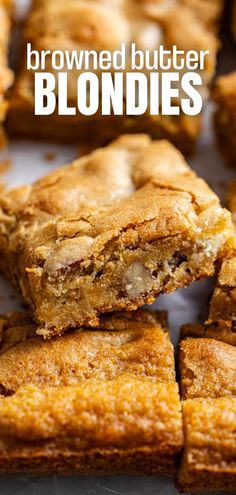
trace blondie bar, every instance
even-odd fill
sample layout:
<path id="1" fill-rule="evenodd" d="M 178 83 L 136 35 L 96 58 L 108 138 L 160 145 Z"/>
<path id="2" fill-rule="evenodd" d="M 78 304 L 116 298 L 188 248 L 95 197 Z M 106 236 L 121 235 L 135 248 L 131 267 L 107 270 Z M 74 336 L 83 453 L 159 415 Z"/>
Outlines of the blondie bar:
<path id="1" fill-rule="evenodd" d="M 208 323 L 211 324 L 213 323 L 222 326 L 220 322 L 221 320 L 223 323 L 223 327 L 227 323 L 230 327 L 235 328 L 236 318 L 236 251 L 235 254 L 223 261 L 220 267 L 214 292 L 210 304 L 210 309 Z M 232 181 L 228 190 L 228 194 L 227 203 L 232 214 L 233 221 L 236 226 L 236 182 Z"/>
<path id="2" fill-rule="evenodd" d="M 152 303 L 160 293 L 169 292 L 188 285 L 193 281 L 213 274 L 215 261 L 228 253 L 234 238 L 234 230 L 229 212 L 221 207 L 218 198 L 209 188 L 188 166 L 179 151 L 166 141 L 153 141 L 146 135 L 122 136 L 110 145 L 57 170 L 34 184 L 8 192 L 0 197 L 0 266 L 18 287 L 32 310 L 39 325 L 38 332 L 46 337 L 63 333 L 67 328 L 85 325 L 96 326 L 99 314 L 116 310 L 134 310 L 146 303 Z"/>
<path id="3" fill-rule="evenodd" d="M 213 97 L 216 103 L 217 107 L 214 119 L 219 148 L 229 164 L 233 166 L 236 164 L 236 71 L 217 78 L 213 92 Z"/>
<path id="4" fill-rule="evenodd" d="M 227 321 L 230 325 L 236 323 L 236 255 L 223 261 L 218 274 L 217 282 L 210 304 L 209 320 L 208 321 L 210 324 L 214 322 L 214 323 L 220 320 Z"/>
<path id="5" fill-rule="evenodd" d="M 86 329 L 80 329 L 49 341 L 44 341 L 36 335 L 36 326 L 27 314 L 15 314 L 0 318 L 1 345 L 0 350 L 0 474 L 20 473 L 33 474 L 111 474 L 118 473 L 141 474 L 165 474 L 172 475 L 176 473 L 176 458 L 182 447 L 182 418 L 178 386 L 175 380 L 173 348 L 169 338 L 165 314 L 139 311 L 133 313 L 122 313 L 102 317 L 96 332 Z"/>
<path id="6" fill-rule="evenodd" d="M 3 0 L 0 0 L 0 135 L 2 132 L 2 124 L 5 119 L 7 109 L 8 105 L 6 98 L 6 93 L 13 81 L 13 75 L 11 71 L 8 66 L 8 50 L 10 27 L 10 17 L 9 13 L 10 9 L 10 3 Z"/>
<path id="7" fill-rule="evenodd" d="M 170 50 L 174 45 L 183 50 L 209 50 L 204 71 L 200 71 L 203 79 L 202 96 L 206 98 L 208 85 L 214 73 L 218 41 L 205 24 L 213 26 L 220 16 L 222 1 L 198 1 L 190 0 L 157 2 L 142 0 L 121 0 L 117 2 L 102 0 L 91 1 L 75 0 L 64 1 L 52 0 L 35 0 L 25 28 L 25 42 L 30 42 L 33 50 L 71 50 L 92 49 L 98 52 L 105 49 L 112 51 L 120 49 L 121 43 L 125 43 L 128 51 L 133 41 L 138 49 L 152 51 L 163 45 Z M 24 67 L 18 79 L 12 97 L 9 118 L 9 129 L 14 134 L 39 138 L 56 138 L 61 140 L 90 141 L 96 136 L 96 141 L 106 142 L 123 132 L 146 132 L 155 138 L 168 138 L 179 148 L 186 153 L 193 151 L 195 142 L 200 130 L 200 115 L 190 116 L 180 111 L 180 115 L 158 115 L 150 115 L 149 109 L 144 115 L 138 116 L 115 115 L 103 116 L 100 109 L 95 115 L 88 117 L 79 112 L 75 115 L 59 115 L 57 109 L 53 114 L 46 116 L 38 115 L 34 117 L 34 71 L 28 71 Z M 77 108 L 77 79 L 80 71 L 72 69 L 69 73 L 68 95 L 69 105 Z M 45 71 L 55 74 L 49 57 Z M 208 8 L 203 10 L 203 4 L 207 4 Z M 129 59 L 126 64 L 129 72 Z M 204 13 L 208 11 L 210 18 Z"/>
<path id="8" fill-rule="evenodd" d="M 181 393 L 183 401 L 184 439 L 184 449 L 179 478 L 180 487 L 183 492 L 217 491 L 222 490 L 235 493 L 236 481 L 236 349 L 236 334 L 232 334 L 231 344 L 216 340 L 220 335 L 217 330 L 201 328 L 194 325 L 193 332 L 196 337 L 198 333 L 201 338 L 189 337 L 181 342 L 180 349 Z M 184 329 L 185 336 L 191 334 L 191 324 Z M 226 334 L 230 335 L 227 327 Z"/>

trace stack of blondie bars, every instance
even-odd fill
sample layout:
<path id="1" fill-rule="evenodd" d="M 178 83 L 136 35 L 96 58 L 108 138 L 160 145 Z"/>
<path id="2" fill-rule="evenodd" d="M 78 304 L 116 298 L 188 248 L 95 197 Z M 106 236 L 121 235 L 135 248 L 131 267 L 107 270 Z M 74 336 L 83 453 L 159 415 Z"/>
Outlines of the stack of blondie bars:
<path id="1" fill-rule="evenodd" d="M 233 324 L 224 322 L 226 315 L 216 314 L 215 318 L 222 329 L 209 322 L 203 330 L 190 325 L 180 348 L 181 380 L 181 396 L 176 381 L 173 349 L 167 328 L 166 315 L 137 309 L 145 303 L 151 303 L 158 294 L 186 286 L 193 281 L 214 274 L 215 267 L 234 259 L 235 235 L 230 213 L 220 206 L 219 200 L 206 183 L 189 168 L 181 154 L 167 141 L 153 141 L 146 135 L 127 135 L 62 168 L 33 184 L 2 193 L 0 201 L 0 251 L 1 268 L 21 292 L 30 309 L 28 313 L 17 313 L 1 317 L 0 378 L 0 423 L 1 427 L 0 460 L 0 473 L 124 473 L 177 475 L 181 451 L 184 450 L 179 482 L 183 490 L 235 488 L 235 446 L 236 404 L 235 392 L 236 354 Z M 233 299 L 233 287 L 229 296 L 225 287 L 220 286 L 213 295 L 210 318 L 214 320 L 214 306 L 219 290 Z"/>
<path id="2" fill-rule="evenodd" d="M 11 136 L 59 138 L 65 140 L 92 140 L 93 134 L 110 143 L 45 176 L 33 184 L 0 192 L 0 269 L 22 295 L 28 310 L 0 316 L 0 475 L 19 474 L 147 474 L 173 476 L 181 493 L 223 490 L 236 493 L 236 239 L 235 235 L 236 185 L 231 185 L 228 201 L 229 210 L 222 207 L 219 199 L 206 182 L 191 169 L 179 149 L 186 154 L 192 151 L 200 129 L 200 120 L 183 115 L 136 118 L 98 116 L 90 119 L 52 116 L 40 118 L 33 115 L 33 75 L 22 66 L 9 100 L 7 90 L 13 77 L 6 63 L 11 14 L 10 2 L 0 1 L 0 23 L 4 28 L 0 33 L 0 112 L 0 120 L 9 104 L 8 127 Z M 214 72 L 223 0 L 67 0 L 34 0 L 25 28 L 25 39 L 37 49 L 90 48 L 117 47 L 126 33 L 126 42 L 136 41 L 144 50 L 153 47 L 153 40 L 168 47 L 175 44 L 186 49 L 210 48 L 210 59 L 204 75 L 204 94 L 206 94 Z M 204 325 L 188 324 L 182 328 L 176 369 L 173 347 L 169 333 L 166 313 L 142 309 L 143 304 L 151 304 L 160 294 L 172 292 L 216 273 L 216 285 L 210 304 L 208 319 Z M 219 140 L 230 163 L 236 160 L 236 93 L 235 74 L 216 81 L 213 92 L 218 108 L 215 119 Z M 75 99 L 72 73 L 70 101 Z"/>

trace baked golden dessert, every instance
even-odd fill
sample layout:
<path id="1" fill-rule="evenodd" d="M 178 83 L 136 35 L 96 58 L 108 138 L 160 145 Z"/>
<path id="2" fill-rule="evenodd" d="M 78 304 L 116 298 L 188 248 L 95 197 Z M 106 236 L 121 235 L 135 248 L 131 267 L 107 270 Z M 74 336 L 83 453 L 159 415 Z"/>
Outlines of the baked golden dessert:
<path id="1" fill-rule="evenodd" d="M 236 162 L 236 70 L 226 75 L 218 77 L 216 80 L 213 91 L 213 97 L 217 105 L 217 109 L 214 117 L 215 129 L 220 150 L 227 161 L 230 165 L 235 166 Z"/>
<path id="2" fill-rule="evenodd" d="M 86 329 L 79 329 L 49 341 L 44 341 L 36 335 L 36 327 L 28 314 L 16 314 L 0 317 L 1 347 L 0 345 L 0 474 L 22 473 L 31 474 L 112 474 L 117 473 L 140 474 L 163 474 L 172 475 L 176 473 L 176 458 L 182 447 L 182 417 L 178 386 L 175 379 L 173 347 L 170 341 L 165 314 L 139 311 L 132 313 L 121 313 L 101 318 L 96 332 Z"/>
<path id="3" fill-rule="evenodd" d="M 231 326 L 236 320 L 236 254 L 222 262 L 217 278 L 217 283 L 211 299 L 210 305 L 210 309 L 208 323 L 218 322 L 220 320 L 227 321 Z"/>
<path id="4" fill-rule="evenodd" d="M 3 0 L 0 0 L 0 57 L 0 135 L 3 132 L 2 127 L 2 123 L 4 122 L 8 106 L 8 103 L 6 99 L 6 93 L 13 81 L 13 76 L 12 72 L 9 68 L 8 63 L 8 50 L 10 30 L 10 16 L 9 14 L 11 3 Z"/>
<path id="5" fill-rule="evenodd" d="M 221 490 L 235 493 L 236 481 L 236 349 L 236 334 L 232 332 L 230 344 L 216 339 L 221 337 L 220 333 L 216 330 L 194 325 L 193 334 L 202 338 L 191 337 L 191 324 L 184 328 L 184 335 L 190 335 L 180 343 L 180 354 L 181 394 L 183 401 L 184 449 L 179 478 L 180 490 L 187 493 L 216 491 Z M 229 330 L 226 326 L 226 333 L 229 337 Z"/>
<path id="6" fill-rule="evenodd" d="M 182 326 L 181 331 L 181 338 L 183 339 L 189 337 L 196 337 L 208 339 L 213 339 L 230 344 L 236 347 L 236 332 L 233 331 L 230 325 L 228 325 L 227 321 L 221 320 L 212 324 L 186 324 Z"/>
<path id="7" fill-rule="evenodd" d="M 146 303 L 152 303 L 160 293 L 169 292 L 188 285 L 193 281 L 214 274 L 215 262 L 231 250 L 234 239 L 234 230 L 229 212 L 221 207 L 217 196 L 209 189 L 208 185 L 189 168 L 179 151 L 166 141 L 153 141 L 146 135 L 127 136 L 121 137 L 105 148 L 99 149 L 52 173 L 30 186 L 21 187 L 1 195 L 0 202 L 0 266 L 5 273 L 21 291 L 39 325 L 38 332 L 45 337 L 61 334 L 68 328 L 85 325 L 96 326 L 99 314 L 123 309 L 134 310 Z"/>
<path id="8" fill-rule="evenodd" d="M 174 45 L 183 50 L 209 50 L 204 71 L 200 70 L 203 79 L 202 96 L 206 98 L 208 91 L 207 89 L 214 73 L 218 41 L 212 31 L 220 18 L 223 1 L 191 0 L 174 1 L 120 0 L 111 2 L 107 0 L 70 0 L 66 2 L 55 0 L 34 0 L 33 7 L 26 24 L 24 35 L 25 43 L 31 43 L 33 50 L 95 50 L 99 53 L 104 49 L 112 51 L 120 49 L 121 43 L 125 43 L 128 51 L 132 43 L 136 43 L 136 49 L 155 51 L 161 45 L 171 50 Z M 161 109 L 159 115 L 150 115 L 149 111 L 139 116 L 113 115 L 102 115 L 100 106 L 96 114 L 89 117 L 77 111 L 75 115 L 58 115 L 58 107 L 52 115 L 34 115 L 34 72 L 23 68 L 15 86 L 11 101 L 9 117 L 9 129 L 13 134 L 30 137 L 78 141 L 88 141 L 95 139 L 101 143 L 112 139 L 123 132 L 147 132 L 154 138 L 167 138 L 185 153 L 191 153 L 200 131 L 200 115 L 190 116 L 180 111 L 180 115 L 162 115 Z M 71 70 L 68 74 L 68 101 L 70 107 L 77 107 L 77 80 L 80 70 Z M 46 61 L 46 71 L 55 74 L 49 54 Z M 184 92 L 180 91 L 178 103 Z M 129 72 L 129 59 L 126 64 Z"/>
<path id="9" fill-rule="evenodd" d="M 215 33 L 219 33 L 219 29 L 220 27 L 223 14 L 224 6 L 224 0 L 175 0 L 175 1 L 187 6 L 188 8 L 192 9 L 198 18 L 200 19 L 201 23 L 205 25 L 207 29 Z M 169 3 L 165 0 L 163 0 L 166 4 Z M 158 3 L 158 0 L 155 2 L 153 3 Z"/>
<path id="10" fill-rule="evenodd" d="M 226 325 L 226 321 L 230 327 L 235 328 L 236 316 L 236 251 L 235 254 L 222 262 L 219 269 L 216 286 L 211 299 L 208 323 L 210 324 L 214 323 L 221 327 Z M 229 186 L 227 194 L 227 204 L 232 214 L 232 218 L 235 225 L 236 225 L 236 183 L 234 180 Z"/>

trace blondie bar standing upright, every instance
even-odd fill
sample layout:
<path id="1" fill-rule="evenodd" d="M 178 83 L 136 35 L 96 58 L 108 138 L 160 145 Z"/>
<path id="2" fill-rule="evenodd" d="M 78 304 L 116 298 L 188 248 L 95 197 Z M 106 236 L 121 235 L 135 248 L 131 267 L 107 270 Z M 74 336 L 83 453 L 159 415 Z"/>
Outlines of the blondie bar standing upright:
<path id="1" fill-rule="evenodd" d="M 216 329 L 193 325 L 193 331 L 190 324 L 183 329 L 184 336 L 188 337 L 180 343 L 181 396 L 183 401 L 184 452 L 179 477 L 180 488 L 185 493 L 197 493 L 203 491 L 225 491 L 235 493 L 236 483 L 236 340 L 236 334 L 227 328 L 225 333 L 221 333 Z M 226 339 L 226 342 L 221 342 L 222 337 Z"/>
<path id="2" fill-rule="evenodd" d="M 144 135 L 122 137 L 110 145 L 59 169 L 31 186 L 21 187 L 2 195 L 0 201 L 0 266 L 21 291 L 39 325 L 38 332 L 47 337 L 63 333 L 66 329 L 83 325 L 96 326 L 99 314 L 123 309 L 134 310 L 146 303 L 152 303 L 160 293 L 169 292 L 188 285 L 193 281 L 213 274 L 216 260 L 227 254 L 234 239 L 234 230 L 229 212 L 221 207 L 218 198 L 209 188 L 188 166 L 180 153 L 167 141 L 152 141 Z"/>
<path id="3" fill-rule="evenodd" d="M 222 261 L 219 271 L 216 286 L 210 304 L 209 318 L 205 325 L 185 325 L 182 330 L 182 337 L 186 339 L 180 343 L 181 395 L 184 400 L 183 405 L 184 439 L 184 453 L 179 478 L 181 489 L 188 491 L 215 491 L 222 490 L 235 493 L 236 485 L 236 337 L 235 329 L 236 317 L 236 254 Z M 228 196 L 228 203 L 234 222 L 236 210 L 236 186 L 235 182 L 230 185 Z"/>
<path id="4" fill-rule="evenodd" d="M 219 45 L 216 35 L 211 32 L 216 32 L 223 6 L 223 0 L 183 0 L 170 2 L 130 0 L 112 1 L 97 0 L 92 2 L 81 0 L 60 1 L 56 0 L 34 0 L 32 10 L 27 21 L 24 35 L 25 43 L 31 43 L 34 50 L 69 50 L 94 49 L 98 52 L 105 49 L 112 51 L 120 49 L 121 43 L 125 43 L 128 49 L 133 41 L 138 49 L 152 51 L 162 45 L 169 50 L 175 45 L 182 50 L 209 50 L 204 71 L 201 71 L 203 82 L 202 92 L 204 99 L 208 92 L 208 86 L 214 74 L 217 49 Z M 149 111 L 140 116 L 101 116 L 101 109 L 93 116 L 87 117 L 78 112 L 75 116 L 58 115 L 57 109 L 51 116 L 34 116 L 34 71 L 28 71 L 24 66 L 17 81 L 11 102 L 9 121 L 9 129 L 11 133 L 27 137 L 59 138 L 61 140 L 91 140 L 91 135 L 101 142 L 112 139 L 123 132 L 146 132 L 155 138 L 166 138 L 172 140 L 176 146 L 186 153 L 192 152 L 200 130 L 200 116 L 187 116 L 181 111 L 178 116 L 162 115 L 149 115 Z M 77 107 L 77 86 L 78 70 L 69 70 L 68 98 L 70 106 Z M 55 74 L 49 56 L 45 70 Z M 127 71 L 131 70 L 127 60 Z"/>
<path id="5" fill-rule="evenodd" d="M 16 314 L 0 318 L 0 414 L 0 474 L 113 474 L 118 473 L 175 475 L 177 471 L 177 456 L 181 450 L 183 438 L 181 408 L 178 387 L 175 378 L 173 347 L 169 339 L 165 314 L 139 311 L 131 314 L 121 313 L 101 318 L 96 332 L 84 329 L 80 329 L 49 341 L 44 341 L 36 335 L 36 326 L 27 314 Z"/>
<path id="6" fill-rule="evenodd" d="M 183 401 L 184 449 L 179 481 L 181 490 L 193 492 L 221 490 L 234 493 L 236 488 L 236 335 L 235 331 L 236 313 L 236 254 L 223 261 L 219 269 L 217 283 L 210 304 L 209 318 L 205 325 L 186 325 L 182 328 L 180 348 L 181 397 Z M 228 197 L 228 204 L 234 220 L 236 209 L 236 185 L 232 182 Z"/>
<path id="7" fill-rule="evenodd" d="M 234 330 L 236 322 L 236 251 L 231 256 L 223 261 L 219 269 L 216 286 L 211 299 L 209 317 L 207 323 L 211 325 L 214 324 L 221 328 L 225 328 L 225 324 Z M 228 191 L 227 203 L 232 214 L 233 221 L 236 226 L 236 183 L 234 180 L 230 185 Z"/>

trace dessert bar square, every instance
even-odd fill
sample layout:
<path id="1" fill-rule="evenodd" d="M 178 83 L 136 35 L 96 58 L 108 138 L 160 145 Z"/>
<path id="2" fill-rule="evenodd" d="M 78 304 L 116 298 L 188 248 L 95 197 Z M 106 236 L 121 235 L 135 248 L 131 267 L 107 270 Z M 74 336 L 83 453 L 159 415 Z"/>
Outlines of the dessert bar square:
<path id="1" fill-rule="evenodd" d="M 182 447 L 182 418 L 178 386 L 175 379 L 173 348 L 169 338 L 165 314 L 139 311 L 133 313 L 121 313 L 101 318 L 96 332 L 85 328 L 76 330 L 49 341 L 44 341 L 36 335 L 36 327 L 28 314 L 14 314 L 0 318 L 1 345 L 0 350 L 0 474 L 112 474 L 122 473 L 135 474 L 163 474 L 172 475 L 176 473 L 176 458 Z"/>
<path id="2" fill-rule="evenodd" d="M 184 400 L 198 398 L 213 398 L 229 396 L 230 397 L 236 396 L 236 334 L 231 331 L 231 338 L 229 330 L 226 325 L 225 332 L 225 341 L 222 341 L 222 335 L 213 327 L 206 327 L 202 325 L 189 325 L 183 327 L 182 337 L 186 337 L 180 342 L 179 361 L 181 380 L 181 398 Z"/>
<path id="3" fill-rule="evenodd" d="M 207 399 L 199 398 L 186 400 L 183 404 L 185 446 L 182 466 L 180 472 L 180 489 L 183 493 L 215 492 L 221 491 L 235 493 L 236 479 L 236 437 L 235 433 L 236 425 L 236 397 L 223 397 L 214 399 Z"/>
<path id="4" fill-rule="evenodd" d="M 220 150 L 230 165 L 235 166 L 236 164 L 236 70 L 226 75 L 217 78 L 214 86 L 213 97 L 216 103 L 217 107 L 214 120 L 215 120 L 215 129 Z"/>
<path id="5" fill-rule="evenodd" d="M 223 325 L 228 325 L 234 329 L 236 318 L 236 252 L 228 259 L 223 260 L 218 273 L 216 286 L 210 303 L 210 309 L 208 323 L 221 325 L 220 321 L 224 321 Z M 227 203 L 229 208 L 232 213 L 232 218 L 235 225 L 236 225 L 236 183 L 234 180 L 229 186 L 227 197 Z"/>
<path id="6" fill-rule="evenodd" d="M 2 269 L 21 291 L 39 325 L 38 332 L 45 337 L 63 333 L 67 328 L 85 325 L 96 326 L 99 314 L 116 310 L 134 310 L 146 303 L 152 303 L 160 293 L 169 292 L 188 285 L 193 281 L 213 274 L 216 260 L 227 254 L 234 239 L 234 230 L 229 212 L 221 207 L 217 196 L 209 189 L 208 185 L 189 168 L 182 156 L 171 144 L 165 141 L 151 141 L 147 135 L 122 136 L 112 144 L 57 170 L 34 184 L 16 189 L 1 195 L 0 204 L 0 264 Z"/>
<path id="7" fill-rule="evenodd" d="M 203 76 L 202 96 L 206 98 L 208 85 L 214 73 L 218 41 L 211 31 L 221 13 L 222 1 L 200 2 L 188 0 L 177 2 L 160 2 L 133 0 L 114 2 L 103 0 L 90 1 L 76 0 L 63 1 L 53 0 L 35 0 L 27 21 L 24 34 L 25 44 L 30 42 L 34 50 L 79 50 L 83 49 L 100 51 L 105 49 L 112 51 L 120 49 L 121 43 L 125 43 L 128 50 L 132 43 L 136 43 L 137 50 L 156 50 L 161 44 L 170 50 L 174 45 L 183 50 L 210 50 Z M 124 132 L 147 132 L 154 138 L 167 138 L 185 153 L 192 152 L 200 130 L 200 116 L 188 116 L 181 111 L 179 116 L 149 115 L 149 111 L 140 116 L 103 116 L 100 109 L 94 116 L 87 117 L 78 112 L 75 116 L 58 115 L 58 111 L 48 116 L 34 116 L 34 71 L 28 71 L 24 66 L 17 81 L 11 102 L 9 117 L 9 130 L 16 135 L 75 141 L 91 141 L 93 137 L 100 144 L 111 139 Z M 77 78 L 80 72 L 72 69 L 69 73 L 68 96 L 69 106 L 77 107 Z M 49 56 L 46 65 L 46 71 L 55 73 Z M 127 61 L 127 71 L 129 71 L 129 61 Z M 208 9 L 202 6 L 207 3 Z"/>
<path id="8" fill-rule="evenodd" d="M 214 323 L 220 321 L 218 320 L 228 321 L 229 324 L 233 324 L 236 320 L 236 255 L 223 261 L 220 268 L 217 278 L 216 286 L 211 299 L 208 323 Z"/>
<path id="9" fill-rule="evenodd" d="M 0 0 L 0 57 L 0 133 L 2 133 L 2 123 L 4 122 L 7 110 L 8 104 L 6 98 L 6 93 L 13 81 L 13 75 L 8 65 L 8 50 L 10 30 L 10 3 L 3 0 Z"/>
<path id="10" fill-rule="evenodd" d="M 193 325 L 193 336 L 202 338 L 189 337 L 181 342 L 180 349 L 181 394 L 183 401 L 184 443 L 184 449 L 179 478 L 180 488 L 185 492 L 217 491 L 222 490 L 235 493 L 236 479 L 236 350 L 236 334 L 231 332 L 231 341 L 229 337 L 229 330 L 226 326 L 224 337 L 231 343 L 221 342 L 215 338 L 221 338 L 221 334 L 215 329 Z M 184 336 L 191 334 L 191 324 L 184 328 Z"/>

